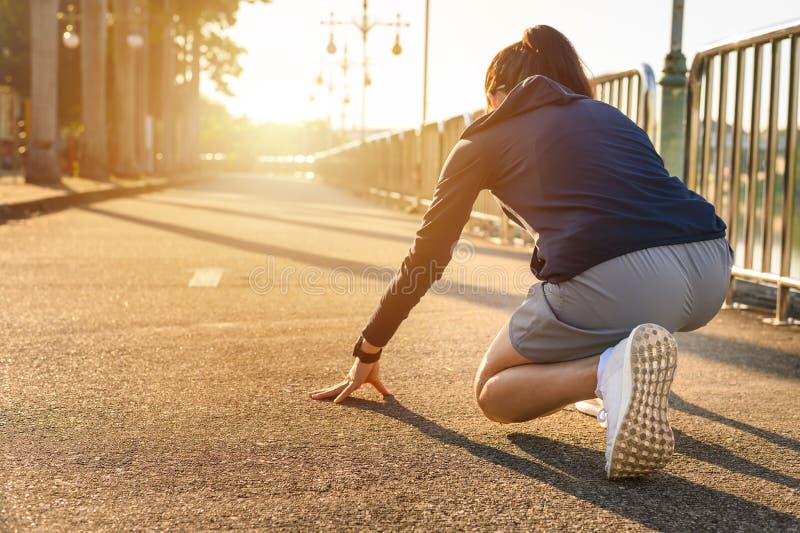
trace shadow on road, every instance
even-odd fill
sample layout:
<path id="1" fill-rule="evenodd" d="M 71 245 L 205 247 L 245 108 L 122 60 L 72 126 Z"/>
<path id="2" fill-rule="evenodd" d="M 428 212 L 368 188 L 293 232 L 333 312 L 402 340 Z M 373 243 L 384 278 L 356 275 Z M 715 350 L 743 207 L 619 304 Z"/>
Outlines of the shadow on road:
<path id="1" fill-rule="evenodd" d="M 383 240 L 391 240 L 410 244 L 413 239 L 413 235 L 402 236 L 394 234 L 372 230 L 338 226 L 336 225 L 282 217 L 263 213 L 256 213 L 234 209 L 162 200 L 151 198 L 136 198 L 135 201 L 147 203 L 194 210 L 199 210 L 212 213 L 242 217 L 278 223 L 299 225 L 305 228 L 311 228 Z"/>
<path id="2" fill-rule="evenodd" d="M 735 339 L 706 334 L 701 331 L 696 331 L 685 335 L 679 334 L 679 345 L 681 349 L 685 349 L 700 357 L 711 360 L 734 365 L 782 378 L 800 379 L 800 353 L 785 351 Z"/>
<path id="3" fill-rule="evenodd" d="M 273 222 L 299 225 L 305 228 L 310 228 L 371 238 L 405 243 L 410 245 L 414 238 L 414 233 L 410 232 L 406 235 L 400 235 L 372 230 L 347 227 L 304 220 L 299 220 L 271 215 L 218 207 L 199 205 L 148 198 L 136 198 L 135 201 L 203 211 L 233 216 L 244 217 Z M 500 257 L 525 260 L 527 262 L 530 258 L 530 251 L 496 248 L 475 245 L 477 253 L 495 257 Z M 308 211 L 315 211 L 319 208 L 315 207 Z M 471 240 L 472 244 L 476 245 L 475 240 Z M 341 214 L 336 214 L 335 217 L 341 217 Z M 303 217 L 307 214 L 300 212 Z"/>
<path id="4" fill-rule="evenodd" d="M 317 205 L 304 211 L 293 211 L 304 216 L 310 212 L 315 215 L 329 216 L 334 217 L 358 218 L 370 220 L 378 219 L 382 221 L 386 221 L 390 220 L 410 224 L 415 230 L 422 220 L 422 213 L 413 214 L 409 213 L 404 215 L 391 213 L 397 208 L 388 208 L 380 203 L 376 203 L 369 200 L 364 200 L 369 202 L 369 206 L 373 209 L 380 209 L 380 212 L 368 212 L 350 210 L 343 208 L 324 207 Z"/>
<path id="5" fill-rule="evenodd" d="M 391 278 L 397 270 L 356 261 L 329 256 L 292 248 L 248 240 L 198 229 L 106 210 L 93 207 L 81 207 L 84 211 L 157 229 L 174 233 L 187 237 L 266 256 L 280 257 L 322 268 L 342 270 L 346 269 L 357 277 L 361 277 L 367 281 Z M 450 280 L 446 291 L 440 289 L 434 290 L 437 295 L 454 298 L 489 307 L 510 310 L 521 303 L 521 295 L 504 294 L 503 292 L 465 283 L 458 280 Z"/>
<path id="6" fill-rule="evenodd" d="M 509 440 L 525 453 L 533 457 L 535 461 L 475 441 L 455 431 L 449 429 L 408 409 L 393 397 L 387 397 L 384 403 L 352 398 L 342 404 L 358 409 L 376 412 L 412 426 L 424 435 L 448 445 L 457 446 L 478 458 L 544 483 L 594 505 L 651 528 L 663 530 L 694 530 L 700 524 L 723 530 L 757 530 L 795 527 L 799 524 L 794 517 L 759 504 L 662 472 L 646 478 L 619 482 L 608 482 L 603 473 L 604 456 L 601 452 L 535 435 L 516 433 L 508 435 Z"/>
<path id="7" fill-rule="evenodd" d="M 730 471 L 761 478 L 768 481 L 780 484 L 793 489 L 800 489 L 800 479 L 789 476 L 775 471 L 737 456 L 730 450 L 721 445 L 702 442 L 676 429 L 673 429 L 676 441 L 676 448 L 684 455 L 689 456 L 704 462 L 717 465 Z"/>
<path id="8" fill-rule="evenodd" d="M 355 274 L 374 281 L 375 277 L 386 280 L 395 274 L 395 269 L 315 253 L 297 249 L 248 240 L 198 229 L 92 207 L 82 207 L 85 211 L 170 232 L 192 238 L 266 256 L 280 257 L 327 269 L 348 269 Z M 681 345 L 701 357 L 785 378 L 800 378 L 800 358 L 797 354 L 764 347 L 734 339 L 714 337 L 700 332 L 693 332 L 680 337 Z M 496 288 L 492 289 L 466 283 L 457 279 L 450 279 L 447 290 L 435 290 L 437 294 L 492 308 L 511 311 L 522 302 L 522 295 L 509 294 Z M 721 349 L 707 350 L 709 345 L 718 344 Z M 264 214 L 265 219 L 279 219 Z M 489 249 L 480 248 L 481 253 Z"/>
<path id="9" fill-rule="evenodd" d="M 700 417 L 723 424 L 738 430 L 743 431 L 793 451 L 800 449 L 800 441 L 795 440 L 776 433 L 772 432 L 720 415 L 700 406 L 687 401 L 682 398 L 673 391 L 670 395 L 669 403 L 670 407 L 684 413 Z"/>

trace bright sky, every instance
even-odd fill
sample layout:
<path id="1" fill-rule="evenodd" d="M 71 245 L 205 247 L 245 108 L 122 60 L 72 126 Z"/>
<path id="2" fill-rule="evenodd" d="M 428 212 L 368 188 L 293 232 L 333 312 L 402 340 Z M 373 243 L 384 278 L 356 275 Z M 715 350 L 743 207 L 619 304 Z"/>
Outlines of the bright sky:
<path id="1" fill-rule="evenodd" d="M 428 120 L 439 120 L 484 106 L 483 79 L 489 61 L 499 49 L 520 39 L 525 28 L 535 24 L 549 24 L 568 36 L 593 73 L 599 74 L 632 68 L 643 62 L 650 63 L 659 78 L 670 40 L 671 0 L 490 0 L 430 0 Z M 321 66 L 322 62 L 340 61 L 344 43 L 349 45 L 349 58 L 354 64 L 346 83 L 351 100 L 346 119 L 347 128 L 357 128 L 360 120 L 361 90 L 361 37 L 354 25 L 335 27 L 333 37 L 339 51 L 332 57 L 325 52 L 330 30 L 319 23 L 333 10 L 338 20 L 348 21 L 361 16 L 361 0 L 273 0 L 271 4 L 242 5 L 237 24 L 231 29 L 232 38 L 249 50 L 241 59 L 245 72 L 230 84 L 236 96 L 229 99 L 213 93 L 210 83 L 203 84 L 203 91 L 226 104 L 234 114 L 249 116 L 257 121 L 296 122 L 332 117 L 334 127 L 340 127 L 342 84 L 340 69 Z M 421 118 L 424 20 L 424 0 L 370 0 L 370 19 L 393 22 L 397 12 L 412 25 L 401 30 L 402 55 L 394 56 L 391 51 L 395 36 L 395 28 L 379 27 L 370 32 L 367 48 L 373 85 L 367 90 L 367 127 L 371 129 L 417 127 Z M 684 52 L 690 62 L 694 53 L 717 41 L 800 18 L 800 1 L 790 0 L 687 0 L 684 17 Z M 314 80 L 322 69 L 327 79 L 329 70 L 338 71 L 333 99 L 325 88 L 315 87 Z M 310 102 L 312 90 L 317 96 Z"/>

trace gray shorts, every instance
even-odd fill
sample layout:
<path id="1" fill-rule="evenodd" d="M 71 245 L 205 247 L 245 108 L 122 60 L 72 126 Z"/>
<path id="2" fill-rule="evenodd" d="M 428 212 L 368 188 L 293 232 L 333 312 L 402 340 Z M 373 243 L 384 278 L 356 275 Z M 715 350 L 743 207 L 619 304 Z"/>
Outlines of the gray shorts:
<path id="1" fill-rule="evenodd" d="M 559 283 L 540 282 L 531 287 L 525 300 L 510 318 L 508 326 L 511 344 L 520 354 L 534 362 L 560 362 L 596 355 L 628 336 L 632 329 L 641 323 L 655 323 L 671 331 L 689 331 L 702 327 L 715 316 L 723 304 L 730 279 L 732 256 L 728 243 L 724 238 L 711 240 L 650 248 L 622 255 L 597 265 L 567 281 Z"/>

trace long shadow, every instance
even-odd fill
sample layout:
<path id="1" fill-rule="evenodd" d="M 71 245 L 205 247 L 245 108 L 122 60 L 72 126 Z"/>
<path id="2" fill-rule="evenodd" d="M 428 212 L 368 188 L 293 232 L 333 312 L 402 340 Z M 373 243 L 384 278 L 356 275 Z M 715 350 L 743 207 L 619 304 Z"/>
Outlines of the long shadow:
<path id="1" fill-rule="evenodd" d="M 378 204 L 371 204 L 371 208 L 382 209 L 381 212 L 368 213 L 362 212 L 354 212 L 348 209 L 317 206 L 311 207 L 306 211 L 294 211 L 303 216 L 310 211 L 314 213 L 325 213 L 330 216 L 339 217 L 371 219 L 389 220 L 408 223 L 414 225 L 419 225 L 422 218 L 422 214 L 409 214 L 404 216 L 395 214 Z"/>
<path id="2" fill-rule="evenodd" d="M 193 185 L 182 189 L 184 191 L 214 193 L 229 193 L 233 190 L 239 190 L 241 185 L 246 188 L 245 193 L 249 198 L 268 198 L 275 201 L 275 191 L 271 189 L 266 189 L 262 186 L 271 180 L 271 177 L 243 178 L 234 176 L 221 178 Z M 302 205 L 310 201 L 316 204 L 308 209 L 328 212 L 338 217 L 343 216 L 351 217 L 356 216 L 396 220 L 403 222 L 418 223 L 422 217 L 404 216 L 387 212 L 379 214 L 354 213 L 344 208 L 335 208 L 330 206 L 320 207 L 319 202 L 332 202 L 329 196 L 308 199 L 305 195 L 294 195 L 288 194 L 286 198 L 290 198 L 293 205 Z M 322 189 L 344 195 L 362 202 L 364 206 L 374 208 L 381 206 L 375 203 L 349 191 L 318 182 L 313 182 L 313 185 Z M 306 181 L 290 180 L 280 180 L 284 184 L 288 183 L 300 187 L 308 187 L 310 183 Z"/>
<path id="3" fill-rule="evenodd" d="M 283 257 L 316 266 L 331 269 L 347 269 L 366 280 L 389 280 L 396 270 L 388 267 L 380 267 L 361 262 L 324 255 L 210 232 L 87 206 L 80 209 L 100 215 L 155 228 L 192 238 L 267 256 Z M 765 348 L 733 340 L 721 339 L 694 332 L 682 340 L 691 347 L 693 336 L 725 345 L 725 350 L 694 350 L 699 356 L 769 373 L 783 378 L 796 375 L 795 367 L 800 358 L 790 353 Z M 443 285 L 435 285 L 432 291 L 436 294 L 496 309 L 510 311 L 521 303 L 523 296 L 505 293 L 501 290 L 491 290 L 456 279 L 446 279 Z M 736 353 L 747 354 L 743 357 L 730 357 Z"/>
<path id="4" fill-rule="evenodd" d="M 782 351 L 732 339 L 722 339 L 695 331 L 681 340 L 690 348 L 698 340 L 712 344 L 724 343 L 725 350 L 692 350 L 695 354 L 703 358 L 728 363 L 784 378 L 789 377 L 800 379 L 800 354 Z M 268 221 L 293 224 L 328 231 L 411 244 L 414 235 L 405 236 L 365 229 L 351 228 L 309 221 L 301 221 L 260 213 L 255 213 L 219 207 L 193 205 L 150 198 L 138 198 L 137 201 L 195 210 L 200 210 L 235 216 L 245 217 Z M 529 259 L 529 252 L 518 250 L 475 246 L 478 254 L 515 259 Z M 731 354 L 745 354 L 734 359 Z M 460 285 L 455 288 L 460 291 L 466 288 Z"/>
<path id="5" fill-rule="evenodd" d="M 448 445 L 460 447 L 477 458 L 547 484 L 554 488 L 650 528 L 662 530 L 692 530 L 707 528 L 726 530 L 773 530 L 799 526 L 800 521 L 790 515 L 684 479 L 661 472 L 648 478 L 619 482 L 605 481 L 603 470 L 604 458 L 601 452 L 538 436 L 516 433 L 509 435 L 508 439 L 522 450 L 540 461 L 536 462 L 475 441 L 411 411 L 393 397 L 387 397 L 384 402 L 379 402 L 350 398 L 343 404 L 358 409 L 375 412 L 407 424 L 426 436 Z"/>
<path id="6" fill-rule="evenodd" d="M 273 201 L 277 198 L 288 198 L 294 204 L 316 203 L 326 201 L 330 202 L 332 194 L 342 197 L 354 198 L 358 196 L 348 190 L 343 189 L 321 181 L 311 181 L 291 177 L 290 173 L 253 173 L 255 174 L 225 175 L 201 184 L 197 184 L 185 189 L 195 192 L 216 193 L 230 193 L 234 191 L 245 195 L 252 199 L 267 198 Z M 277 182 L 281 184 L 281 188 L 277 190 L 272 186 Z M 311 186 L 313 193 L 308 195 Z"/>
<path id="7" fill-rule="evenodd" d="M 750 476 L 757 477 L 795 489 L 800 488 L 800 478 L 793 477 L 770 469 L 737 456 L 724 446 L 702 442 L 678 430 L 673 428 L 676 441 L 676 449 L 680 449 L 680 453 L 710 464 L 715 464 L 733 472 L 737 472 Z"/>
<path id="8" fill-rule="evenodd" d="M 79 209 L 95 214 L 146 226 L 188 237 L 266 256 L 282 257 L 318 267 L 341 270 L 345 269 L 367 281 L 388 280 L 395 274 L 396 270 L 351 260 L 328 256 L 281 246 L 252 241 L 173 224 L 100 209 L 92 207 L 83 207 Z M 489 290 L 481 287 L 450 279 L 448 284 L 441 286 L 434 286 L 433 292 L 438 295 L 470 302 L 493 308 L 511 310 L 521 302 L 522 297 Z"/>
<path id="9" fill-rule="evenodd" d="M 687 401 L 682 398 L 673 391 L 670 395 L 669 403 L 670 407 L 684 413 L 708 419 L 748 433 L 793 451 L 800 450 L 800 441 L 738 421 L 713 412 L 707 409 Z"/>
<path id="10" fill-rule="evenodd" d="M 305 227 L 378 239 L 405 243 L 409 245 L 413 242 L 414 234 L 400 235 L 372 230 L 346 227 L 304 220 L 303 221 L 271 215 L 210 206 L 195 205 L 148 198 L 138 198 L 137 201 L 165 205 L 187 209 L 198 210 L 267 221 L 299 225 Z M 529 259 L 530 254 L 520 251 L 476 246 L 476 251 L 480 254 L 498 257 L 517 259 Z"/>
<path id="11" fill-rule="evenodd" d="M 219 207 L 192 204 L 147 198 L 137 198 L 135 201 L 203 211 L 267 221 L 298 225 L 305 227 L 350 234 L 384 240 L 391 240 L 410 244 L 414 237 L 396 235 L 389 233 L 357 228 L 350 228 L 304 220 L 303 221 L 262 213 L 256 213 Z"/>
<path id="12" fill-rule="evenodd" d="M 782 378 L 789 378 L 800 379 L 800 353 L 784 351 L 734 339 L 718 337 L 695 331 L 679 337 L 679 341 L 681 349 L 687 349 L 699 357 L 734 365 Z M 715 349 L 709 349 L 701 347 L 693 348 L 699 342 L 706 343 Z"/>
<path id="13" fill-rule="evenodd" d="M 800 527 L 798 518 L 763 505 L 748 501 L 723 491 L 704 486 L 664 472 L 645 478 L 619 483 L 601 483 L 603 476 L 597 473 L 599 463 L 604 462 L 604 453 L 534 435 L 515 433 L 507 437 L 522 450 L 552 468 L 548 482 L 561 490 L 582 498 L 600 507 L 637 521 L 648 527 L 661 530 L 775 531 Z"/>

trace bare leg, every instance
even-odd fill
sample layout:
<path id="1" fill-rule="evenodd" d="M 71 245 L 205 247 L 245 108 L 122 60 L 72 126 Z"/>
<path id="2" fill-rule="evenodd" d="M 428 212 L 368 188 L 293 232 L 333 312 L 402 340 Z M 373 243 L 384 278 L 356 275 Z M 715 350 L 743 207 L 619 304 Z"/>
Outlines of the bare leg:
<path id="1" fill-rule="evenodd" d="M 511 345 L 506 324 L 500 331 L 484 357 L 475 378 L 475 392 L 478 405 L 489 419 L 502 423 L 522 422 L 550 414 L 571 403 L 592 398 L 597 384 L 596 374 L 599 355 L 567 362 L 546 364 L 532 363 L 518 353 Z"/>

